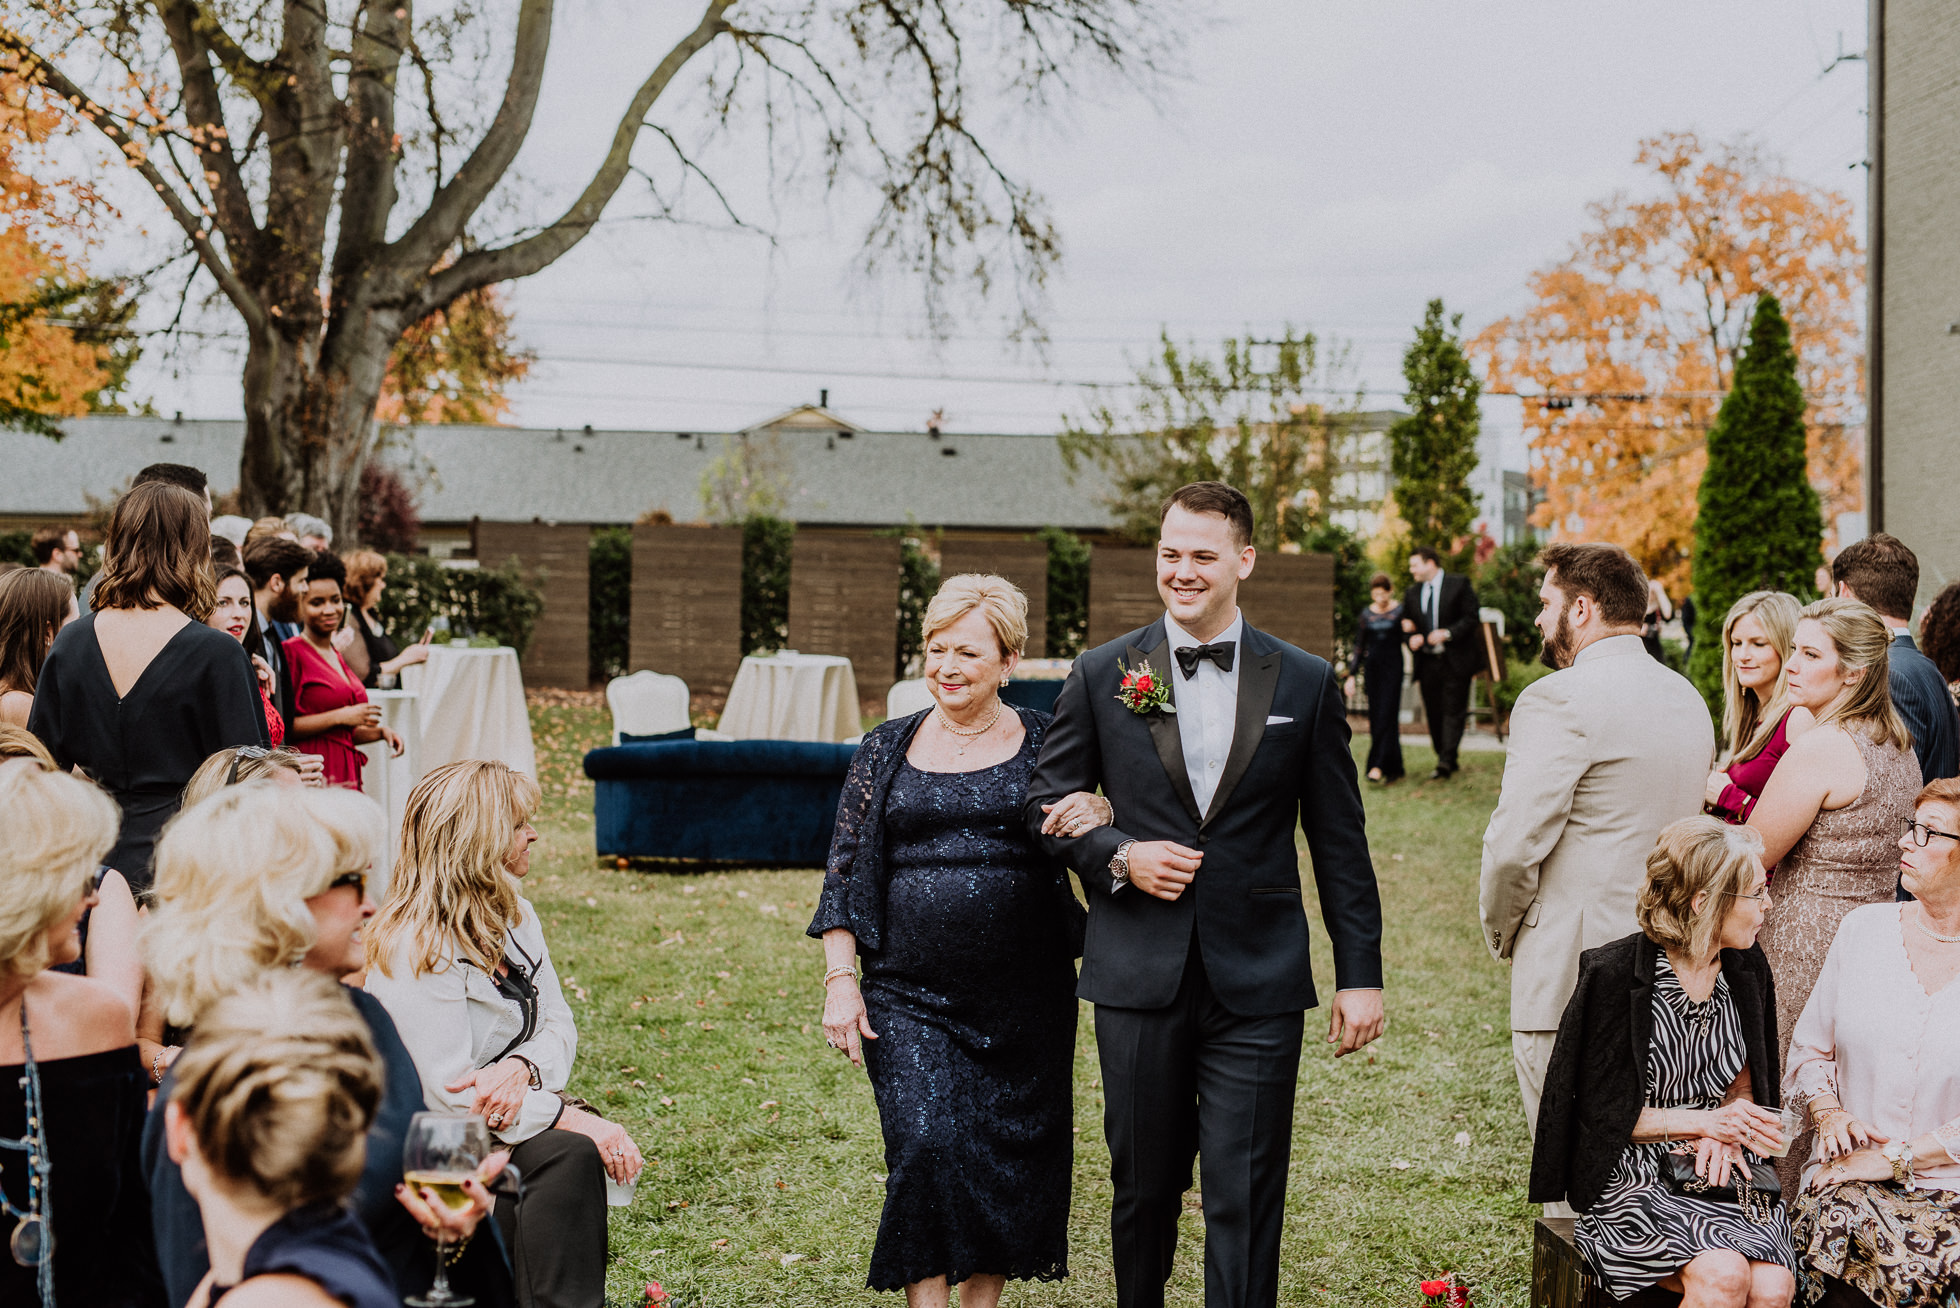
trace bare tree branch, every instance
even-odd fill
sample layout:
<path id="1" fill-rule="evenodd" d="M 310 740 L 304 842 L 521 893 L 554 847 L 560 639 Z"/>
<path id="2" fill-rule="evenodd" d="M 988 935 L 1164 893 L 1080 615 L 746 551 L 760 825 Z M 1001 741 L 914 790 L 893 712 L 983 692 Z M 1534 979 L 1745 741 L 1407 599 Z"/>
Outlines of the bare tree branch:
<path id="1" fill-rule="evenodd" d="M 616 129 L 608 153 L 584 191 L 556 222 L 534 236 L 503 247 L 466 253 L 448 268 L 432 276 L 420 295 L 410 302 L 411 321 L 471 290 L 533 273 L 553 262 L 580 241 L 594 225 L 628 173 L 632 151 L 650 108 L 681 69 L 724 30 L 723 16 L 736 0 L 710 0 L 697 26 L 667 53 L 636 93 Z"/>

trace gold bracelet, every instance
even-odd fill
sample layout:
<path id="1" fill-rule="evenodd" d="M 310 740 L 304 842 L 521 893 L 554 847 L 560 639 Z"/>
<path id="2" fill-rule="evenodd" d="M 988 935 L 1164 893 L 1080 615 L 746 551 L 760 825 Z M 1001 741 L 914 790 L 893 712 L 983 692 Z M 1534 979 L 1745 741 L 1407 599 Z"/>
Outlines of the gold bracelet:
<path id="1" fill-rule="evenodd" d="M 824 975 L 822 983 L 826 987 L 830 981 L 839 977 L 848 976 L 855 978 L 856 970 L 853 964 L 830 968 Z"/>

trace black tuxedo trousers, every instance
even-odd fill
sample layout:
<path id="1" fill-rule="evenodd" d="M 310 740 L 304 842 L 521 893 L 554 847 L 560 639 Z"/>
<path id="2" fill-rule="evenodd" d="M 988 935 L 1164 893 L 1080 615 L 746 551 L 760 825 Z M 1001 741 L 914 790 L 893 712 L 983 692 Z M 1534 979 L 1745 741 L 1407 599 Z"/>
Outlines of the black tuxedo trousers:
<path id="1" fill-rule="evenodd" d="M 1147 663 L 1158 676 L 1177 675 L 1161 621 L 1081 656 L 1063 689 L 1031 782 L 1024 818 L 1036 842 L 1077 871 L 1090 904 L 1078 995 L 1095 1004 L 1115 1198 L 1111 1221 L 1119 1308 L 1158 1308 L 1172 1264 L 1178 1216 L 1198 1160 L 1206 1224 L 1205 1276 L 1207 1308 L 1260 1308 L 1277 1303 L 1280 1241 L 1304 1010 L 1316 1003 L 1296 833 L 1304 827 L 1322 915 L 1332 939 L 1337 988 L 1380 987 L 1380 909 L 1344 712 L 1327 663 L 1246 625 L 1239 654 L 1237 714 L 1230 748 L 1209 811 L 1199 813 L 1184 762 L 1175 714 L 1136 715 L 1115 698 L 1123 672 Z M 1109 860 L 1127 840 L 1170 840 L 1203 852 L 1203 865 L 1178 899 L 1168 901 L 1110 883 Z M 1101 789 L 1113 804 L 1114 823 L 1067 839 L 1041 836 L 1042 807 L 1075 790 Z"/>

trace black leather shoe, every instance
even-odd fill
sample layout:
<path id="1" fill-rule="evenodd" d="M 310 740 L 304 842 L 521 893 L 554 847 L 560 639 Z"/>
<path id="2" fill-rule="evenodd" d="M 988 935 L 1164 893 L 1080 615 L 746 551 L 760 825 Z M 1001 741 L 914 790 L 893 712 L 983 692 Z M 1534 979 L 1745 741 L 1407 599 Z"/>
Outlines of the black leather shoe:
<path id="1" fill-rule="evenodd" d="M 1441 767 L 1437 767 L 1432 773 L 1430 779 L 1435 780 L 1448 780 L 1453 774 L 1451 770 Z"/>

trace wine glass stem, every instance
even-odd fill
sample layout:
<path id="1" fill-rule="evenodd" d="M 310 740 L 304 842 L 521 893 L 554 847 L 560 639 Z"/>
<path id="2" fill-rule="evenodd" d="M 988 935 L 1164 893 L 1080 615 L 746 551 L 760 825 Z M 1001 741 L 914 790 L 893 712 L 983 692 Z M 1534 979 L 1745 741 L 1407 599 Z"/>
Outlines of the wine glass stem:
<path id="1" fill-rule="evenodd" d="M 451 1292 L 447 1277 L 449 1243 L 445 1241 L 436 1241 L 437 1269 L 430 1293 L 431 1300 L 437 1303 L 447 1303 L 451 1297 Z"/>

